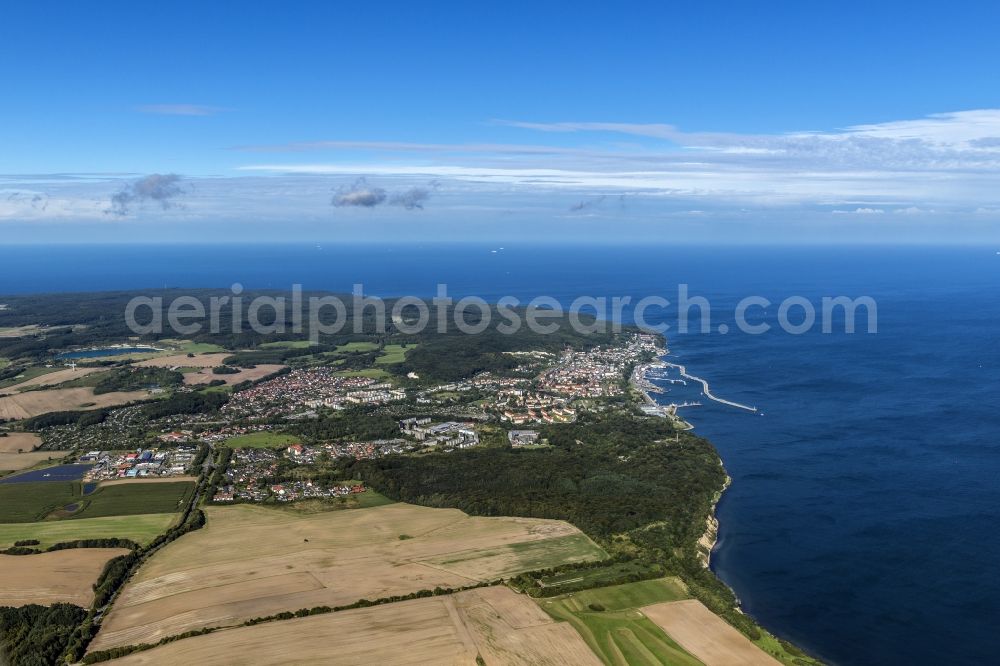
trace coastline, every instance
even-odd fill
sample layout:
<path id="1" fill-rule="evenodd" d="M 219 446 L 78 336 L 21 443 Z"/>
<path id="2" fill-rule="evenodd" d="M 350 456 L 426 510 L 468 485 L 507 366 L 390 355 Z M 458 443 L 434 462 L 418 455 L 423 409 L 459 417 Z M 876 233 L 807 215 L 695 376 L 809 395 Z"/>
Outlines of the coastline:
<path id="1" fill-rule="evenodd" d="M 652 393 L 663 394 L 664 390 L 652 384 L 646 376 L 649 371 L 656 368 L 673 368 L 678 369 L 682 377 L 701 383 L 706 396 L 713 400 L 749 411 L 757 412 L 756 408 L 720 399 L 710 394 L 707 381 L 687 373 L 685 366 L 666 361 L 665 357 L 669 355 L 669 348 L 656 348 L 656 360 L 636 366 L 631 377 L 631 384 L 642 395 L 646 404 L 641 407 L 645 413 L 670 418 L 679 429 L 686 430 L 693 430 L 694 426 L 680 417 L 677 410 L 680 405 L 673 403 L 661 405 L 653 398 Z M 715 493 L 706 518 L 706 529 L 697 542 L 698 557 L 705 570 L 710 568 L 712 552 L 718 540 L 719 521 L 716 516 L 716 509 L 723 495 L 732 483 L 732 479 L 727 473 L 722 487 Z M 719 455 L 719 465 L 724 469 L 724 462 Z"/>
<path id="2" fill-rule="evenodd" d="M 726 473 L 723 458 L 716 451 L 719 465 L 723 470 L 724 478 L 722 486 L 714 494 L 705 519 L 705 530 L 695 543 L 696 556 L 704 571 L 727 590 L 732 596 L 732 611 L 750 621 L 758 635 L 752 642 L 773 657 L 786 664 L 792 663 L 791 659 L 800 659 L 803 664 L 819 664 L 823 663 L 789 642 L 777 637 L 754 619 L 746 615 L 734 590 L 711 569 L 713 551 L 717 544 L 720 524 L 715 512 L 723 496 L 732 483 L 732 478 Z M 654 385 L 646 376 L 649 371 L 661 368 L 673 368 L 678 370 L 683 380 L 669 380 L 673 383 L 684 383 L 688 380 L 701 384 L 704 396 L 721 404 L 758 414 L 758 408 L 719 398 L 711 393 L 707 380 L 688 373 L 685 366 L 664 360 L 670 350 L 658 347 L 656 360 L 636 366 L 632 375 L 631 384 L 642 396 L 645 402 L 640 408 L 646 414 L 670 418 L 678 429 L 689 431 L 695 427 L 677 414 L 678 407 L 697 405 L 701 403 L 671 403 L 663 406 L 655 400 L 652 393 L 663 394 L 669 391 Z M 714 611 L 733 626 L 737 626 L 722 613 Z"/>
<path id="3" fill-rule="evenodd" d="M 699 558 L 704 568 L 710 568 L 712 554 L 718 539 L 719 522 L 716 516 L 716 508 L 723 495 L 731 484 L 732 480 L 727 473 L 723 486 L 716 494 L 712 502 L 706 521 L 706 530 L 697 542 L 699 547 Z M 720 466 L 723 466 L 723 464 L 720 457 Z"/>
<path id="4" fill-rule="evenodd" d="M 645 403 L 639 408 L 648 415 L 668 418 L 681 430 L 692 430 L 694 426 L 679 416 L 678 407 L 687 405 L 668 404 L 662 406 L 652 395 L 653 393 L 662 394 L 666 391 L 652 384 L 646 376 L 649 371 L 655 368 L 663 368 L 671 365 L 662 359 L 669 354 L 668 348 L 657 348 L 656 353 L 656 359 L 652 361 L 638 365 L 634 368 L 630 378 L 630 384 L 642 397 Z"/>
<path id="5" fill-rule="evenodd" d="M 653 398 L 652 393 L 664 394 L 664 390 L 654 385 L 646 376 L 649 371 L 656 368 L 676 368 L 683 378 L 702 384 L 704 395 L 710 399 L 724 404 L 757 413 L 756 407 L 752 407 L 719 398 L 711 394 L 707 380 L 688 374 L 684 365 L 677 364 L 664 360 L 669 354 L 669 348 L 657 348 L 655 360 L 636 366 L 630 379 L 632 385 L 642 396 L 646 404 L 640 408 L 647 414 L 670 418 L 681 430 L 693 430 L 694 426 L 680 417 L 676 409 L 681 406 L 674 403 L 662 405 Z M 716 509 L 722 496 L 732 483 L 732 478 L 726 473 L 723 485 L 715 494 L 708 512 L 705 531 L 697 541 L 698 557 L 704 568 L 709 569 L 713 550 L 718 540 L 719 521 L 716 516 Z M 719 465 L 724 468 L 724 462 L 719 455 Z"/>

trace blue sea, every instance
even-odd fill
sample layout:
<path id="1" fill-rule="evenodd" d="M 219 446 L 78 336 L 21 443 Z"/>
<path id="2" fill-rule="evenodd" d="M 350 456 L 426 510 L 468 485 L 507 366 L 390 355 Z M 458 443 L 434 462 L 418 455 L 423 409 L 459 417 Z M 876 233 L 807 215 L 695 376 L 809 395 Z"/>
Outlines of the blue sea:
<path id="1" fill-rule="evenodd" d="M 697 387 L 672 386 L 662 400 L 702 400 L 682 414 L 719 449 L 733 482 L 717 509 L 722 528 L 711 566 L 736 591 L 746 611 L 771 630 L 835 665 L 1000 663 L 1000 573 L 1000 365 L 1000 256 L 995 248 L 784 247 L 527 247 L 511 244 L 502 248 L 488 245 L 285 246 L 9 248 L 0 262 L 0 294 L 169 287 L 255 287 L 348 290 L 357 282 L 375 295 L 433 295 L 437 283 L 446 283 L 451 296 L 476 295 L 488 299 L 550 295 L 566 303 L 579 296 L 663 296 L 676 302 L 678 283 L 712 303 L 712 333 L 666 331 L 673 359 L 708 381 L 717 396 L 758 407 L 756 415 L 705 400 Z M 823 296 L 871 296 L 878 305 L 878 333 L 823 333 L 819 324 L 798 336 L 776 327 L 777 303 L 796 295 L 818 305 Z M 738 333 L 732 315 L 739 299 L 759 294 L 776 304 L 753 317 L 774 327 L 764 335 Z M 717 332 L 720 322 L 731 326 L 728 335 Z M 676 324 L 670 310 L 659 319 Z"/>

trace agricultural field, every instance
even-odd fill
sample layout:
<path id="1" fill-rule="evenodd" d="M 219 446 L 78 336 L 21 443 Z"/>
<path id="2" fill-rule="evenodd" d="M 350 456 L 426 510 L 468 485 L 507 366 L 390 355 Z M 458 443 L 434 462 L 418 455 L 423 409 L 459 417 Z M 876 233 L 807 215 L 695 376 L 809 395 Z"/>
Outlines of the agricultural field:
<path id="1" fill-rule="evenodd" d="M 36 334 L 41 332 L 46 329 L 38 325 L 24 325 L 26 326 L 12 327 L 0 327 L 0 338 L 13 338 Z"/>
<path id="2" fill-rule="evenodd" d="M 177 519 L 177 514 L 159 513 L 70 520 L 62 520 L 5 524 L 0 524 L 0 548 L 6 548 L 21 540 L 34 539 L 40 542 L 36 548 L 44 549 L 56 543 L 85 539 L 114 538 L 129 539 L 142 545 L 149 543 L 158 535 L 166 531 Z"/>
<path id="3" fill-rule="evenodd" d="M 579 571 L 574 571 L 556 574 L 544 577 L 539 580 L 540 586 L 557 588 L 561 586 L 570 586 L 574 588 L 594 588 L 619 583 L 631 574 L 641 579 L 648 578 L 650 571 L 650 565 L 634 561 L 613 562 L 608 565 Z"/>
<path id="4" fill-rule="evenodd" d="M 157 513 L 172 514 L 180 510 L 193 491 L 194 484 L 189 481 L 166 483 L 149 483 L 137 481 L 119 485 L 100 486 L 91 493 L 83 494 L 81 482 L 76 481 L 38 481 L 0 484 L 0 523 L 29 523 L 43 520 L 96 518 L 104 516 L 118 516 Z"/>
<path id="5" fill-rule="evenodd" d="M 185 368 L 211 368 L 223 365 L 223 360 L 231 354 L 225 353 L 209 353 L 207 354 L 198 354 L 193 357 L 188 357 L 187 354 L 173 354 L 144 360 L 135 364 L 136 367 Z"/>
<path id="6" fill-rule="evenodd" d="M 336 377 L 365 377 L 375 379 L 381 379 L 390 377 L 390 374 L 386 371 L 380 368 L 376 368 L 365 368 L 358 370 L 347 370 L 334 373 Z"/>
<path id="7" fill-rule="evenodd" d="M 83 607 L 89 606 L 93 599 L 94 592 L 92 588 L 107 561 L 115 557 L 128 553 L 128 549 L 106 548 L 80 548 L 23 556 L 0 555 L 0 606 L 20 606 L 30 604 L 48 605 L 60 602 L 71 603 Z"/>
<path id="8" fill-rule="evenodd" d="M 268 342 L 260 344 L 258 348 L 267 349 L 300 349 L 309 348 L 313 343 L 308 340 L 297 340 L 293 341 L 282 341 Z"/>
<path id="9" fill-rule="evenodd" d="M 454 600 L 466 630 L 471 634 L 479 654 L 487 664 L 561 664 L 585 666 L 599 666 L 601 662 L 569 623 L 555 621 L 526 596 L 518 594 L 506 587 L 487 587 L 455 594 Z"/>
<path id="10" fill-rule="evenodd" d="M 256 381 L 281 370 L 287 366 L 274 364 L 265 364 L 250 368 L 240 368 L 238 373 L 232 374 L 214 374 L 210 368 L 206 368 L 193 372 L 189 372 L 184 375 L 184 383 L 188 385 L 206 384 L 216 380 L 222 380 L 228 385 L 232 385 L 247 381 Z"/>
<path id="11" fill-rule="evenodd" d="M 281 510 L 247 505 L 206 507 L 207 525 L 158 551 L 129 581 L 91 648 L 97 650 L 158 639 L 202 627 L 236 624 L 253 617 L 320 605 L 335 606 L 429 589 L 462 587 L 537 567 L 602 558 L 606 555 L 568 522 L 541 519 L 472 517 L 454 509 L 436 509 L 397 503 L 372 508 L 301 515 Z M 545 541 L 563 541 L 548 551 L 551 559 L 544 560 Z M 536 541 L 538 548 L 524 546 Z"/>
<path id="12" fill-rule="evenodd" d="M 12 394 L 30 388 L 45 386 L 53 386 L 81 378 L 87 375 L 102 371 L 104 368 L 79 368 L 31 368 L 25 371 L 25 378 L 3 392 L 7 394 Z"/>
<path id="13" fill-rule="evenodd" d="M 176 481 L 156 480 L 151 482 L 141 481 L 116 482 L 102 484 L 92 493 L 83 496 L 79 501 L 81 506 L 66 517 L 74 520 L 112 516 L 120 516 L 163 513 L 167 514 L 181 512 L 193 495 L 195 484 L 190 481 Z"/>
<path id="14" fill-rule="evenodd" d="M 41 445 L 42 441 L 39 435 L 32 433 L 7 433 L 6 437 L 0 437 L 0 453 L 8 453 L 29 452 Z"/>
<path id="15" fill-rule="evenodd" d="M 157 346 L 163 347 L 167 350 L 163 354 L 186 354 L 188 353 L 201 354 L 220 352 L 226 351 L 221 346 L 209 343 L 201 343 L 190 340 L 182 339 L 164 339 L 157 342 Z"/>
<path id="16" fill-rule="evenodd" d="M 57 372 L 61 368 L 47 368 L 43 366 L 33 366 L 25 368 L 19 375 L 0 381 L 0 389 L 5 394 L 16 392 L 25 382 L 32 381 L 47 374 Z M 15 386 L 14 390 L 8 390 Z"/>
<path id="17" fill-rule="evenodd" d="M 377 343 L 364 341 L 356 341 L 343 344 L 336 347 L 336 352 L 341 353 L 361 353 L 374 351 L 378 350 L 379 346 Z"/>
<path id="18" fill-rule="evenodd" d="M 375 364 L 384 365 L 396 364 L 404 362 L 406 353 L 417 346 L 415 345 L 404 346 L 402 345 L 385 345 L 380 355 L 375 360 Z"/>
<path id="19" fill-rule="evenodd" d="M 67 481 L 38 481 L 40 482 L 0 483 L 0 523 L 28 523 L 42 520 L 50 512 L 73 502 L 80 492 L 78 483 Z"/>
<path id="20" fill-rule="evenodd" d="M 492 549 L 486 548 L 468 552 L 461 552 L 427 560 L 427 562 L 443 569 L 459 572 L 463 575 L 486 579 L 498 576 L 508 577 L 520 572 L 548 568 L 554 563 L 564 563 L 602 559 L 603 552 L 587 537 L 581 533 L 566 535 L 538 541 L 505 544 Z"/>
<path id="21" fill-rule="evenodd" d="M 113 371 L 103 368 L 77 368 L 75 372 L 71 369 L 64 375 L 62 370 L 39 379 L 43 382 L 37 385 L 40 387 L 56 386 L 61 389 L 72 388 L 92 388 L 96 386 L 103 380 L 112 375 Z M 16 387 L 20 390 L 23 385 Z"/>
<path id="22" fill-rule="evenodd" d="M 66 452 L 40 451 L 35 452 L 13 453 L 6 453 L 0 452 L 0 473 L 24 470 L 43 462 L 52 461 L 56 460 L 64 456 Z"/>
<path id="23" fill-rule="evenodd" d="M 241 435 L 227 439 L 223 445 L 229 448 L 275 448 L 284 447 L 294 443 L 300 442 L 302 439 L 293 435 L 263 431 Z"/>
<path id="24" fill-rule="evenodd" d="M 641 609 L 646 617 L 664 630 L 689 652 L 695 655 L 707 666 L 728 666 L 735 664 L 750 666 L 780 666 L 781 663 L 761 650 L 746 637 L 713 613 L 696 599 L 655 604 Z"/>
<path id="25" fill-rule="evenodd" d="M 0 397 L 0 419 L 13 420 L 21 420 L 51 412 L 85 410 L 120 405 L 139 400 L 148 399 L 149 393 L 145 391 L 113 392 L 95 395 L 92 388 L 67 388 L 32 391 Z"/>
<path id="26" fill-rule="evenodd" d="M 169 663 L 217 663 L 268 664 L 293 661 L 297 663 L 329 663 L 335 654 L 337 663 L 351 664 L 450 665 L 472 666 L 480 658 L 487 664 L 543 664 L 553 666 L 599 666 L 600 662 L 567 624 L 552 621 L 528 599 L 501 586 L 471 590 L 448 596 L 428 598 L 227 630 L 174 642 L 146 652 L 134 653 L 115 662 L 124 666 Z"/>
<path id="27" fill-rule="evenodd" d="M 549 599 L 539 599 L 538 604 L 553 618 L 570 623 L 605 664 L 616 666 L 634 666 L 670 664 L 680 666 L 696 666 L 701 663 L 660 627 L 648 618 L 639 610 L 642 606 L 687 598 L 687 593 L 680 582 L 671 578 L 657 579 L 582 591 Z"/>

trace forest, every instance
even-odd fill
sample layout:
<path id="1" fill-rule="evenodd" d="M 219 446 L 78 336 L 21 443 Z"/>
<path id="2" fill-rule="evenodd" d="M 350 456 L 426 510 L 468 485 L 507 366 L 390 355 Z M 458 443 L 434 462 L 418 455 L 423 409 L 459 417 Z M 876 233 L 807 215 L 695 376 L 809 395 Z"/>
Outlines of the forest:
<path id="1" fill-rule="evenodd" d="M 665 549 L 692 544 L 704 530 L 704 521 L 714 495 L 726 478 L 713 448 L 707 441 L 689 434 L 677 434 L 667 420 L 620 415 L 608 418 L 588 416 L 573 424 L 547 426 L 542 432 L 552 446 L 540 449 L 482 448 L 419 456 L 396 456 L 352 462 L 345 471 L 348 478 L 361 478 L 382 493 L 395 499 L 435 507 L 455 507 L 476 515 L 510 515 L 564 519 L 601 541 L 660 521 L 667 525 Z"/>
<path id="2" fill-rule="evenodd" d="M 56 662 L 62 654 L 75 630 L 87 614 L 85 609 L 70 604 L 58 603 L 51 606 L 31 605 L 20 607 L 0 607 L 0 663 L 13 663 L 25 666 L 46 666 Z"/>
<path id="3" fill-rule="evenodd" d="M 615 332 L 584 333 L 573 330 L 568 315 L 546 314 L 545 323 L 557 323 L 558 331 L 546 335 L 522 326 L 515 334 L 501 334 L 493 325 L 478 335 L 462 334 L 455 321 L 453 308 L 443 307 L 447 326 L 439 333 L 436 321 L 417 333 L 404 333 L 388 319 L 384 331 L 378 330 L 374 307 L 365 308 L 358 323 L 349 308 L 337 334 L 317 335 L 319 344 L 304 348 L 263 346 L 267 343 L 297 341 L 310 339 L 309 322 L 304 322 L 301 332 L 294 333 L 291 306 L 288 302 L 279 317 L 264 307 L 259 316 L 261 325 L 284 324 L 272 333 L 257 333 L 250 328 L 247 312 L 243 310 L 236 332 L 224 326 L 219 332 L 204 331 L 183 337 L 166 327 L 161 333 L 137 336 L 144 345 L 181 337 L 195 342 L 218 345 L 227 350 L 242 350 L 225 360 L 226 364 L 241 367 L 273 363 L 282 364 L 299 357 L 335 351 L 337 346 L 354 341 L 415 345 L 403 363 L 389 367 L 398 374 L 417 373 L 422 378 L 449 381 L 487 370 L 502 372 L 515 366 L 512 359 L 503 352 L 522 350 L 560 351 L 566 347 L 585 348 L 607 343 L 615 337 Z M 37 325 L 45 328 L 20 337 L 0 338 L 0 356 L 12 360 L 11 366 L 0 371 L 0 380 L 17 374 L 25 363 L 37 363 L 69 349 L 116 343 L 137 337 L 126 324 L 125 313 L 128 302 L 137 294 L 129 292 L 5 296 L 6 309 L 0 310 L 0 328 Z M 163 300 L 164 304 L 181 295 L 195 297 L 208 308 L 211 297 L 232 296 L 225 290 L 150 290 L 142 295 Z M 249 291 L 242 294 L 245 302 L 259 296 L 287 297 L 288 293 L 271 291 Z M 373 358 L 359 353 L 357 359 L 346 358 L 345 368 L 368 366 Z M 463 321 L 472 327 L 481 321 L 481 314 L 471 309 L 463 314 Z M 330 310 L 324 310 L 316 320 L 327 327 L 336 320 Z M 219 311 L 220 321 L 232 322 L 232 309 L 224 304 Z M 490 318 L 496 325 L 504 321 L 496 307 L 490 309 Z M 580 321 L 588 325 L 594 318 L 581 314 Z M 386 310 L 393 308 L 394 299 L 385 299 Z M 523 319 L 526 309 L 513 309 Z M 440 363 L 440 358 L 449 358 L 449 363 Z M 100 366 L 100 360 L 86 363 Z"/>

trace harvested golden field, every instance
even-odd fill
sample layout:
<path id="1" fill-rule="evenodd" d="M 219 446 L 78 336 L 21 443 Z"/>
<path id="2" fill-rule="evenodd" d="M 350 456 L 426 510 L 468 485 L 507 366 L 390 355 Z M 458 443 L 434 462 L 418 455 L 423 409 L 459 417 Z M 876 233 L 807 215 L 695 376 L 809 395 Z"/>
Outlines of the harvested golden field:
<path id="1" fill-rule="evenodd" d="M 487 664 L 515 664 L 585 666 L 601 666 L 601 662 L 571 625 L 565 622 L 556 622 L 529 597 L 516 593 L 504 586 L 472 590 L 455 595 L 454 600 L 465 628 L 470 633 L 480 655 Z"/>
<path id="2" fill-rule="evenodd" d="M 249 618 L 320 605 L 335 606 L 440 587 L 453 588 L 567 562 L 604 558 L 604 552 L 574 527 L 562 521 L 536 519 L 471 517 L 455 509 L 434 509 L 398 503 L 371 508 L 303 515 L 256 506 L 206 507 L 207 526 L 164 547 L 143 566 L 124 589 L 91 649 L 147 642 L 201 627 L 237 624 Z"/>
<path id="3" fill-rule="evenodd" d="M 697 600 L 691 599 L 645 606 L 640 610 L 687 651 L 708 666 L 781 666 L 779 662 L 761 650 L 742 634 L 713 613 Z"/>
<path id="4" fill-rule="evenodd" d="M 41 445 L 41 438 L 37 434 L 31 433 L 8 433 L 6 437 L 0 437 L 0 453 L 17 453 L 18 451 L 29 452 Z"/>
<path id="5" fill-rule="evenodd" d="M 257 365 L 255 368 L 241 369 L 239 373 L 218 375 L 213 373 L 208 367 L 197 372 L 185 373 L 183 382 L 188 385 L 205 384 L 215 380 L 223 380 L 226 384 L 231 385 L 246 381 L 255 381 L 274 373 L 287 366 L 281 365 Z"/>
<path id="6" fill-rule="evenodd" d="M 106 370 L 105 368 L 84 368 L 80 367 L 75 369 L 71 368 L 67 368 L 45 373 L 14 385 L 0 391 L 0 395 L 9 395 L 17 393 L 27 388 L 43 386 L 54 386 L 69 381 L 80 378 L 93 373 Z"/>
<path id="7" fill-rule="evenodd" d="M 115 663 L 125 666 L 171 663 L 305 664 L 310 663 L 339 664 L 450 665 L 472 666 L 480 655 L 490 665 L 523 664 L 558 666 L 600 666 L 600 662 L 568 624 L 554 622 L 529 599 L 506 588 L 487 588 L 446 596 L 415 600 L 222 631 L 208 635 L 190 638 L 118 659 Z"/>
<path id="8" fill-rule="evenodd" d="M 77 548 L 31 555 L 0 555 L 0 606 L 20 606 L 30 604 L 48 605 L 59 602 L 71 603 L 83 607 L 88 607 L 93 599 L 93 585 L 108 560 L 130 552 L 123 548 Z"/>
<path id="9" fill-rule="evenodd" d="M 145 391 L 115 392 L 95 395 L 92 388 L 68 388 L 32 391 L 19 394 L 0 397 L 0 419 L 19 420 L 51 412 L 83 410 L 112 406 L 147 398 L 149 394 Z"/>
<path id="10" fill-rule="evenodd" d="M 188 357 L 187 354 L 178 354 L 158 357 L 144 360 L 134 364 L 136 367 L 191 368 L 211 368 L 223 365 L 223 360 L 232 355 L 229 353 L 211 353 L 207 354 L 197 354 L 193 357 Z"/>
<path id="11" fill-rule="evenodd" d="M 57 460 L 65 456 L 67 452 L 49 451 L 35 451 L 37 452 L 11 453 L 4 453 L 0 452 L 0 471 L 18 471 L 29 468 L 41 462 L 51 460 Z"/>
<path id="12" fill-rule="evenodd" d="M 99 482 L 99 487 L 104 487 L 122 485 L 151 484 L 165 483 L 194 482 L 198 480 L 198 477 L 189 475 L 178 475 L 174 476 L 145 478 L 128 478 L 108 480 L 103 480 Z"/>

